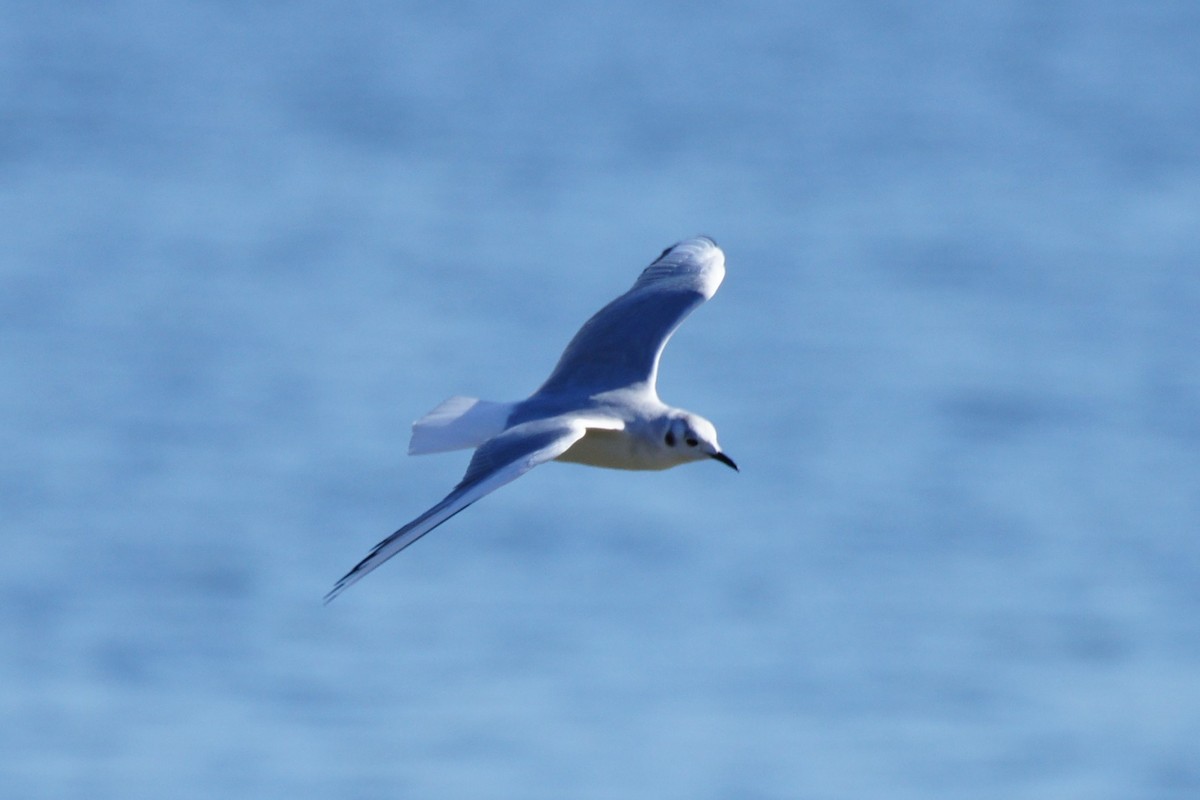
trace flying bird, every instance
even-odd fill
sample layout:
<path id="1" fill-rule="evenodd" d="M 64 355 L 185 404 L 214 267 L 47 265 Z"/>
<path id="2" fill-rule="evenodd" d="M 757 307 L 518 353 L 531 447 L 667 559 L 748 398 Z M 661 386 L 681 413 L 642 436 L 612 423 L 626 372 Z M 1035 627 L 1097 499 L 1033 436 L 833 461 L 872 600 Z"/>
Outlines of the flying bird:
<path id="1" fill-rule="evenodd" d="M 719 447 L 715 425 L 699 415 L 662 403 L 656 389 L 658 366 L 666 342 L 689 313 L 714 295 L 725 275 L 724 252 L 710 237 L 698 236 L 669 246 L 641 274 L 631 288 L 591 317 L 569 343 L 548 379 L 527 399 L 507 404 L 457 396 L 450 398 L 414 423 L 408 453 L 414 455 L 475 448 L 462 481 L 441 501 L 379 543 L 335 585 L 325 598 L 326 603 L 420 538 L 483 497 L 547 461 L 555 460 L 625 470 L 661 470 L 691 462 L 712 459 L 738 470 L 736 463 Z"/>

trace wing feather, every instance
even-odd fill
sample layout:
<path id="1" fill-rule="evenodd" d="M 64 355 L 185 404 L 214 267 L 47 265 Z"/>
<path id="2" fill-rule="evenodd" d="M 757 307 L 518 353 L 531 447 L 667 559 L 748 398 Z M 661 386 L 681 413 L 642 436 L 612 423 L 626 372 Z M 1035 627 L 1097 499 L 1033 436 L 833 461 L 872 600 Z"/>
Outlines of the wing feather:
<path id="1" fill-rule="evenodd" d="M 666 342 L 690 312 L 714 295 L 724 276 L 724 253 L 711 238 L 700 236 L 680 242 L 669 248 L 643 271 L 631 289 L 608 304 L 587 321 L 567 346 L 553 372 L 539 390 L 539 394 L 598 392 L 642 384 L 654 391 L 659 360 Z"/>
<path id="2" fill-rule="evenodd" d="M 585 435 L 590 421 L 581 418 L 558 417 L 528 422 L 511 428 L 480 446 L 476 451 L 462 480 L 443 500 L 375 546 L 365 557 L 337 582 L 324 599 L 327 604 L 352 585 L 395 555 L 481 498 L 519 477 L 541 463 L 554 459 Z M 615 424 L 597 420 L 591 427 L 610 427 Z"/>

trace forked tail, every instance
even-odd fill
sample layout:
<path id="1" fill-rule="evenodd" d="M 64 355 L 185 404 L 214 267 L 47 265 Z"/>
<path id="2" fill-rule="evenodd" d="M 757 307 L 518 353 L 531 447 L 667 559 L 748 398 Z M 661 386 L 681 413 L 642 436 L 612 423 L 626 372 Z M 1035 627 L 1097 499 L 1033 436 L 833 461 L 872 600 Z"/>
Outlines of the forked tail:
<path id="1" fill-rule="evenodd" d="M 505 430 L 510 416 L 517 404 L 485 401 L 474 398 L 456 396 L 448 399 L 413 424 L 408 451 L 410 455 L 417 455 L 477 447 Z"/>

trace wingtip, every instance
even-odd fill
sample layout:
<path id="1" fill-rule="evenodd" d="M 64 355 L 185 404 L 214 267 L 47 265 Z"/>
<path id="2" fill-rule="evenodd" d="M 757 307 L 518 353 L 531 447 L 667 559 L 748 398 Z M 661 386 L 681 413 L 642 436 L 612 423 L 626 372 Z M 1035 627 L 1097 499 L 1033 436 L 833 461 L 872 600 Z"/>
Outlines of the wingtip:
<path id="1" fill-rule="evenodd" d="M 323 596 L 322 605 L 327 606 L 350 586 L 357 579 L 351 580 L 353 571 L 338 580 L 330 590 Z"/>

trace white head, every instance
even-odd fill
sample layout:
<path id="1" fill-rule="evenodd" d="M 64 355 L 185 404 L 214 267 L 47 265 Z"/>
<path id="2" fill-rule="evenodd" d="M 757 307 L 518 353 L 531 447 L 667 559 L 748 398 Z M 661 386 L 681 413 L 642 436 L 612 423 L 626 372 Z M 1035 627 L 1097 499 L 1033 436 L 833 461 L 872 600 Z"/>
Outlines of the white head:
<path id="1" fill-rule="evenodd" d="M 664 447 L 673 453 L 680 463 L 712 458 L 738 471 L 736 463 L 728 456 L 722 452 L 718 442 L 715 426 L 706 419 L 695 414 L 680 410 L 666 418 L 661 440 Z"/>

